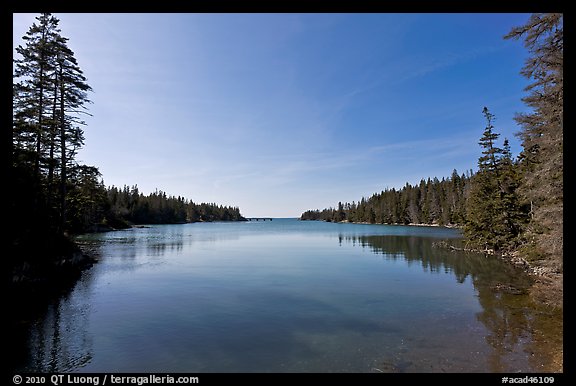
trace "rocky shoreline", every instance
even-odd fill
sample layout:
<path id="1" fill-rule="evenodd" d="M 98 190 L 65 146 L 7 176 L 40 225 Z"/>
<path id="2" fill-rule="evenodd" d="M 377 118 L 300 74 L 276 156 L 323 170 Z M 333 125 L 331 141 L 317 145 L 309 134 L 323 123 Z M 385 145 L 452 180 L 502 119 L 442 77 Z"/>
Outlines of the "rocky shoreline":
<path id="1" fill-rule="evenodd" d="M 39 241 L 37 245 L 20 248 L 14 252 L 11 268 L 11 279 L 9 283 L 14 294 L 23 292 L 44 294 L 57 292 L 75 282 L 84 270 L 89 268 L 98 260 L 65 236 L 48 242 Z"/>
<path id="2" fill-rule="evenodd" d="M 435 244 L 436 247 L 445 248 L 456 251 L 483 253 L 487 255 L 495 256 L 521 269 L 529 275 L 533 282 L 533 284 L 529 291 L 530 295 L 537 303 L 554 308 L 563 309 L 563 272 L 559 272 L 549 267 L 531 263 L 521 256 L 520 252 L 517 251 L 498 253 L 490 249 L 486 250 L 479 250 L 455 247 L 447 242 L 439 242 Z"/>

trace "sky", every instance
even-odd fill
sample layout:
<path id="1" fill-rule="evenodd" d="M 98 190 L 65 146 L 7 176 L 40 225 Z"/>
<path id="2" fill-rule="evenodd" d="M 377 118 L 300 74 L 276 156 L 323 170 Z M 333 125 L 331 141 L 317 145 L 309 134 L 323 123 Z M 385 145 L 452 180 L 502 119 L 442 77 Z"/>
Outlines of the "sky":
<path id="1" fill-rule="evenodd" d="M 449 177 L 455 168 L 460 174 L 476 169 L 481 150 L 477 142 L 487 124 L 481 112 L 485 105 L 496 117 L 494 131 L 509 139 L 514 156 L 521 152 L 514 115 L 528 110 L 521 100 L 529 81 L 519 74 L 528 54 L 521 41 L 502 39 L 514 27 L 524 24 L 531 15 L 510 13 L 341 14 L 331 13 L 276 14 L 56 13 L 60 28 L 94 92 L 90 93 L 89 117 L 85 117 L 85 145 L 76 158 L 81 163 L 98 167 L 106 186 L 136 185 L 145 194 L 158 190 L 192 200 L 239 207 L 245 217 L 298 217 L 304 210 L 334 207 L 340 202 L 353 202 L 383 190 L 417 184 L 423 179 Z M 18 46 L 38 14 L 13 14 L 13 48 Z"/>

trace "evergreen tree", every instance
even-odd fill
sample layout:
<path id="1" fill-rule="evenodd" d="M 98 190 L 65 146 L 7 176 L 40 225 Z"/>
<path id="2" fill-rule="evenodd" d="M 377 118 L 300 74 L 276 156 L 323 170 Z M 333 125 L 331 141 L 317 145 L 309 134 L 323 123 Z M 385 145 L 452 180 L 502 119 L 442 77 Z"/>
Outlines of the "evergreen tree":
<path id="1" fill-rule="evenodd" d="M 107 209 L 103 222 L 113 227 L 125 227 L 128 223 L 139 224 L 157 224 L 180 223 L 204 221 L 242 221 L 246 219 L 240 214 L 239 208 L 207 203 L 197 204 L 180 196 L 176 197 L 168 195 L 164 191 L 157 190 L 147 196 L 139 191 L 137 185 L 130 187 L 126 186 L 121 190 L 113 186 L 108 188 L 106 192 L 107 202 Z"/>
<path id="2" fill-rule="evenodd" d="M 77 63 L 73 53 L 66 45 L 68 39 L 61 36 L 57 18 L 47 12 L 37 18 L 38 24 L 34 23 L 23 38 L 25 45 L 17 47 L 16 52 L 21 56 L 14 59 L 13 112 L 13 140 L 12 145 L 13 163 L 17 163 L 20 168 L 27 164 L 32 167 L 38 186 L 35 200 L 31 203 L 34 208 L 46 207 L 52 224 L 61 232 L 69 225 L 66 223 L 67 205 L 68 168 L 76 167 L 75 154 L 83 144 L 83 132 L 77 125 L 83 123 L 78 118 L 80 113 L 85 113 L 84 104 L 88 102 L 86 93 L 91 90 Z M 56 185 L 56 176 L 60 181 Z"/>
<path id="3" fill-rule="evenodd" d="M 363 197 L 358 203 L 338 203 L 338 209 L 329 208 L 322 210 L 311 210 L 304 212 L 301 216 L 302 220 L 344 221 L 386 224 L 407 224 L 411 223 L 449 225 L 462 224 L 465 217 L 465 197 L 470 177 L 465 175 L 459 176 L 455 170 L 451 178 L 421 180 L 419 185 L 412 186 L 408 183 L 401 189 L 387 189 L 372 195 L 369 199 Z"/>
<path id="4" fill-rule="evenodd" d="M 12 216 L 10 227 L 11 246 L 10 263 L 16 278 L 62 270 L 62 259 L 79 252 L 74 244 L 66 235 L 66 231 L 77 232 L 85 230 L 85 224 L 101 220 L 104 190 L 97 178 L 97 168 L 78 165 L 75 159 L 75 153 L 83 141 L 83 134 L 71 124 L 77 121 L 78 113 L 86 99 L 82 92 L 90 90 L 84 79 L 77 76 L 79 70 L 71 52 L 66 47 L 66 39 L 60 35 L 59 20 L 47 12 L 37 18 L 23 38 L 23 44 L 17 47 L 13 63 L 13 113 L 11 161 L 12 193 L 10 203 Z M 69 63 L 74 63 L 77 67 L 72 69 Z M 73 213 L 67 220 L 66 212 Z"/>
<path id="5" fill-rule="evenodd" d="M 57 19 L 46 12 L 37 18 L 38 24 L 34 23 L 23 38 L 25 46 L 20 45 L 15 49 L 20 58 L 14 58 L 14 77 L 17 81 L 13 85 L 14 98 L 13 107 L 13 150 L 18 153 L 15 159 L 20 162 L 25 161 L 32 161 L 35 175 L 40 178 L 42 164 L 45 160 L 47 125 L 47 113 L 49 105 L 50 94 L 52 90 L 50 73 L 54 71 L 54 42 L 57 38 L 59 32 Z M 27 155 L 26 159 L 22 159 L 20 155 Z"/>
<path id="6" fill-rule="evenodd" d="M 74 164 L 74 159 L 77 152 L 84 144 L 83 130 L 77 125 L 84 125 L 83 121 L 79 119 L 79 114 L 87 114 L 84 104 L 90 102 L 86 93 L 92 89 L 87 83 L 82 71 L 79 67 L 73 52 L 65 45 L 68 39 L 59 36 L 55 43 L 56 68 L 58 74 L 57 78 L 59 106 L 57 110 L 58 114 L 57 124 L 59 129 L 60 155 L 60 194 L 61 228 L 66 227 L 67 209 L 66 204 L 67 198 L 68 168 L 70 163 Z"/>
<path id="7" fill-rule="evenodd" d="M 525 25 L 513 28 L 505 39 L 523 39 L 530 55 L 520 73 L 533 82 L 526 88 L 528 95 L 522 99 L 533 112 L 518 115 L 516 119 L 523 129 L 517 134 L 522 141 L 523 150 L 521 154 L 522 180 L 519 190 L 531 209 L 531 221 L 525 236 L 531 243 L 529 249 L 546 258 L 554 269 L 562 270 L 563 242 L 563 14 L 533 14 Z"/>
<path id="8" fill-rule="evenodd" d="M 492 123 L 495 119 L 494 115 L 490 113 L 487 107 L 484 107 L 482 112 L 486 119 L 487 125 L 482 136 L 479 141 L 479 145 L 483 148 L 482 154 L 484 155 L 479 158 L 478 165 L 480 172 L 494 172 L 496 175 L 498 171 L 497 168 L 498 162 L 497 157 L 502 153 L 502 149 L 495 146 L 495 141 L 499 138 L 499 134 L 493 132 L 494 127 Z"/>
<path id="9" fill-rule="evenodd" d="M 499 157 L 502 151 L 494 145 L 500 134 L 493 132 L 493 125 L 494 117 L 485 106 L 482 112 L 486 119 L 487 123 L 482 136 L 479 141 L 479 145 L 483 148 L 482 155 L 478 161 L 478 171 L 472 180 L 470 194 L 467 200 L 466 222 L 464 232 L 468 243 L 477 248 L 492 249 L 499 250 L 502 246 L 498 236 L 500 232 L 496 229 L 499 225 L 500 202 L 498 192 L 498 173 Z"/>
<path id="10" fill-rule="evenodd" d="M 83 232 L 92 230 L 96 224 L 100 224 L 104 222 L 105 215 L 110 206 L 105 188 L 100 173 L 96 167 L 81 165 L 76 165 L 70 169 L 67 189 L 69 211 L 70 215 L 68 219 L 70 228 L 78 232 Z"/>
<path id="11" fill-rule="evenodd" d="M 496 146 L 496 142 L 500 135 L 493 131 L 494 115 L 484 106 L 483 113 L 487 122 L 483 135 L 478 142 L 483 149 L 482 154 L 478 161 L 478 173 L 473 177 L 466 205 L 466 219 L 464 231 L 468 243 L 477 248 L 498 250 L 515 248 L 517 244 L 524 217 L 518 198 L 517 191 L 518 179 L 515 166 L 512 160 L 509 144 L 505 139 L 503 149 Z"/>

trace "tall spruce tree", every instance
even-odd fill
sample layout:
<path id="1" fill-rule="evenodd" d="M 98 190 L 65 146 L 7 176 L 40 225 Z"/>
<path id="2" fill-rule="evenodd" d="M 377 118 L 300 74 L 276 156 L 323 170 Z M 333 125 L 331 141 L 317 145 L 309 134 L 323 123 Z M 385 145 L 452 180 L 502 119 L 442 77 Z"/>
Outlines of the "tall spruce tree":
<path id="1" fill-rule="evenodd" d="M 478 142 L 482 149 L 482 155 L 478 160 L 478 171 L 471 180 L 471 186 L 466 205 L 466 220 L 464 231 L 467 242 L 475 248 L 494 249 L 499 249 L 500 243 L 494 236 L 500 232 L 496 232 L 498 214 L 500 210 L 500 203 L 498 199 L 498 166 L 501 149 L 495 146 L 495 142 L 499 138 L 499 134 L 493 131 L 494 116 L 485 106 L 482 112 L 487 123 L 482 136 Z"/>
<path id="2" fill-rule="evenodd" d="M 34 176 L 36 197 L 31 204 L 37 210 L 45 206 L 52 224 L 62 231 L 66 229 L 67 201 L 67 186 L 69 182 L 68 169 L 76 165 L 75 158 L 76 153 L 83 144 L 83 132 L 79 125 L 84 123 L 78 118 L 87 112 L 84 105 L 89 102 L 87 94 L 91 89 L 81 71 L 72 51 L 67 45 L 68 39 L 60 35 L 59 20 L 49 13 L 42 13 L 23 38 L 25 45 L 18 46 L 16 50 L 20 57 L 14 59 L 13 112 L 13 139 L 12 146 L 13 166 L 18 167 L 21 172 L 24 167 L 32 168 Z"/>
<path id="3" fill-rule="evenodd" d="M 32 217 L 35 225 L 48 231 L 57 225 L 58 211 L 53 205 L 51 193 L 46 178 L 46 167 L 51 168 L 54 154 L 47 153 L 48 149 L 54 149 L 48 143 L 54 138 L 51 131 L 50 106 L 54 96 L 53 76 L 54 70 L 54 49 L 53 44 L 59 32 L 57 19 L 49 14 L 41 14 L 23 37 L 24 45 L 20 45 L 15 49 L 18 56 L 14 58 L 13 110 L 12 171 L 14 178 L 12 204 L 14 213 L 19 213 L 13 220 L 17 222 L 24 218 L 29 222 Z M 22 224 L 18 229 L 27 229 L 29 233 L 37 233 L 31 225 Z M 26 238 L 23 234 L 16 232 L 13 240 Z"/>
<path id="4" fill-rule="evenodd" d="M 498 251 L 505 249 L 511 249 L 518 245 L 520 232 L 525 221 L 526 216 L 519 202 L 517 191 L 519 180 L 512 157 L 508 140 L 504 141 L 503 148 L 499 148 L 496 143 L 500 135 L 493 130 L 494 115 L 484 106 L 483 113 L 487 123 L 479 143 L 483 150 L 478 162 L 478 172 L 473 176 L 469 193 L 466 202 L 466 218 L 464 232 L 468 244 L 475 248 L 487 249 Z"/>
<path id="5" fill-rule="evenodd" d="M 87 83 L 82 71 L 79 67 L 72 50 L 67 47 L 66 43 L 68 39 L 58 36 L 55 52 L 58 92 L 58 118 L 56 122 L 58 127 L 60 147 L 60 187 L 59 191 L 60 203 L 60 222 L 62 230 L 66 226 L 67 214 L 67 186 L 69 177 L 68 168 L 74 165 L 74 159 L 77 152 L 84 144 L 84 134 L 80 126 L 85 123 L 78 117 L 82 114 L 88 114 L 85 108 L 85 104 L 90 102 L 87 96 L 87 92 L 93 90 Z"/>
<path id="6" fill-rule="evenodd" d="M 532 81 L 526 89 L 528 95 L 523 98 L 524 103 L 531 108 L 532 112 L 518 115 L 516 119 L 522 129 L 518 135 L 522 142 L 523 150 L 520 156 L 523 176 L 519 190 L 531 208 L 531 221 L 525 236 L 530 242 L 528 250 L 533 252 L 554 269 L 562 271 L 563 241 L 563 14 L 533 14 L 526 24 L 512 29 L 505 39 L 524 39 L 524 43 L 530 54 L 526 61 L 521 74 Z"/>
<path id="7" fill-rule="evenodd" d="M 59 32 L 57 19 L 46 13 L 37 18 L 38 24 L 34 23 L 23 38 L 25 45 L 16 47 L 16 52 L 22 57 L 14 59 L 14 78 L 18 80 L 13 87 L 14 92 L 13 113 L 13 151 L 17 152 L 15 159 L 19 162 L 27 161 L 32 163 L 35 175 L 39 178 L 45 157 L 46 144 L 48 128 L 47 113 L 52 89 L 50 74 L 54 68 L 53 44 Z"/>

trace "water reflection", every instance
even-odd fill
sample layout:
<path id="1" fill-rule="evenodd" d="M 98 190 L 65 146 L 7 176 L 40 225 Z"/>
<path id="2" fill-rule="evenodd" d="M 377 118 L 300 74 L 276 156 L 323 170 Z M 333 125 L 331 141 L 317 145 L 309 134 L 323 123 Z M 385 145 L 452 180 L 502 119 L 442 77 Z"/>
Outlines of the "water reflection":
<path id="1" fill-rule="evenodd" d="M 475 253 L 466 253 L 450 250 L 443 251 L 436 246 L 437 239 L 418 236 L 399 236 L 387 235 L 365 236 L 355 236 L 339 235 L 339 242 L 345 241 L 366 248 L 370 248 L 372 252 L 382 255 L 387 260 L 394 260 L 403 259 L 410 265 L 419 264 L 425 272 L 452 272 L 458 282 L 463 283 L 469 275 L 475 282 L 484 285 L 495 286 L 501 283 L 507 283 L 518 289 L 526 289 L 530 284 L 529 277 L 513 266 L 505 263 L 498 259 Z M 457 245 L 460 240 L 450 240 L 451 245 Z"/>
<path id="2" fill-rule="evenodd" d="M 160 240 L 160 241 L 152 239 L 150 240 L 146 240 L 146 249 L 150 255 L 158 257 L 162 256 L 168 252 L 171 253 L 181 253 L 184 245 L 183 240 L 183 236 L 180 234 L 172 237 L 167 240 Z"/>
<path id="3" fill-rule="evenodd" d="M 31 339 L 31 345 L 30 350 L 32 366 L 35 371 L 54 372 L 71 371 L 88 363 L 92 357 L 92 344 L 91 337 L 87 334 L 88 326 L 89 307 L 85 304 L 78 304 L 75 293 L 57 300 L 48 306 L 47 312 L 42 320 L 32 326 L 30 333 Z M 83 288 L 78 290 L 82 292 Z"/>
<path id="4" fill-rule="evenodd" d="M 477 319 L 486 327 L 489 333 L 484 339 L 491 349 L 488 361 L 489 370 L 493 372 L 514 372 L 527 354 L 531 370 L 538 372 L 555 371 L 554 352 L 562 346 L 563 332 L 562 313 L 557 310 L 546 309 L 534 303 L 527 294 L 532 281 L 523 271 L 494 257 L 476 253 L 467 253 L 449 250 L 439 253 L 435 243 L 422 237 L 398 236 L 353 236 L 339 235 L 339 243 L 346 242 L 366 248 L 370 248 L 373 253 L 382 255 L 387 260 L 405 259 L 409 264 L 421 264 L 424 271 L 435 272 L 452 272 L 459 283 L 463 283 L 470 276 L 483 310 L 477 314 Z"/>
<path id="5" fill-rule="evenodd" d="M 22 294 L 16 299 L 20 304 L 15 307 L 16 312 L 12 316 L 12 334 L 15 339 L 11 341 L 14 345 L 11 350 L 15 355 L 10 357 L 12 361 L 12 368 L 18 371 L 35 372 L 60 372 L 71 371 L 87 364 L 92 358 L 92 337 L 88 334 L 89 324 L 90 305 L 84 300 L 88 298 L 92 286 L 90 273 L 85 272 L 77 283 L 62 289 L 58 294 L 42 294 L 32 293 Z"/>
<path id="6" fill-rule="evenodd" d="M 324 233 L 315 238 L 295 228 L 290 238 L 259 236 L 251 239 L 253 227 L 204 224 L 192 225 L 143 228 L 83 238 L 85 243 L 92 240 L 103 261 L 84 273 L 74 289 L 46 302 L 39 313 L 26 317 L 18 338 L 26 343 L 13 368 L 20 371 L 56 372 L 113 370 L 134 371 L 368 371 L 372 368 L 393 372 L 486 371 L 496 372 L 545 371 L 550 368 L 551 353 L 562 341 L 562 318 L 557 313 L 536 308 L 525 291 L 531 283 L 525 274 L 495 258 L 436 248 L 432 245 L 438 238 L 406 235 L 359 235 L 355 233 Z M 465 288 L 453 301 L 449 292 L 435 290 L 443 285 L 451 291 Z M 406 266 L 412 267 L 411 272 L 424 274 L 395 277 Z M 368 250 L 368 259 L 358 259 L 358 249 Z M 379 258 L 396 263 L 397 272 L 389 269 L 394 264 L 380 264 Z M 335 257 L 335 236 L 341 246 L 341 254 Z M 420 288 L 417 280 L 434 278 Z M 358 233 L 358 228 L 348 223 L 346 228 Z M 381 286 L 385 274 L 389 282 Z M 145 266 L 137 275 L 132 271 Z M 434 293 L 422 293 L 422 287 Z M 311 228 L 317 224 L 302 224 Z"/>

